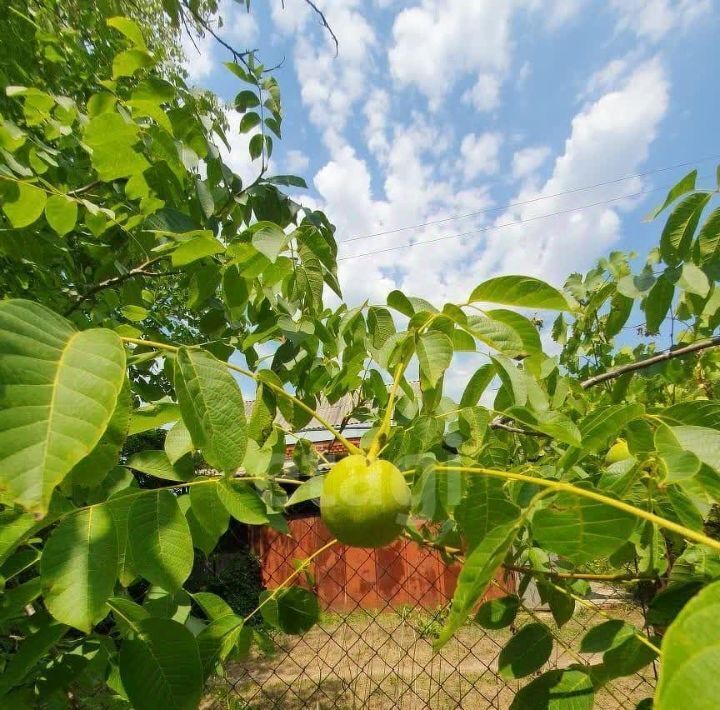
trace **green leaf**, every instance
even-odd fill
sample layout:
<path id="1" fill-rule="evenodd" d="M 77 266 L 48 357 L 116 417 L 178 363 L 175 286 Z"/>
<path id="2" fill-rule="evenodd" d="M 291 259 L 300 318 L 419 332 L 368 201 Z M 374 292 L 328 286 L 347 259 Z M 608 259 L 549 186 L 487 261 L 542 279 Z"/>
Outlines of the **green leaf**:
<path id="1" fill-rule="evenodd" d="M 190 487 L 190 502 L 192 510 L 199 524 L 203 526 L 208 534 L 217 539 L 227 531 L 229 524 L 229 515 L 218 494 L 218 485 L 216 480 L 211 482 L 203 483 Z"/>
<path id="2" fill-rule="evenodd" d="M 690 293 L 698 295 L 703 299 L 708 295 L 710 288 L 710 283 L 706 274 L 699 267 L 689 261 L 688 263 L 683 264 L 681 275 L 677 283 L 678 287 Z"/>
<path id="3" fill-rule="evenodd" d="M 700 229 L 697 240 L 697 247 L 699 251 L 702 264 L 712 263 L 716 261 L 720 247 L 720 206 L 711 212 Z"/>
<path id="4" fill-rule="evenodd" d="M 285 505 L 287 507 L 303 502 L 319 498 L 322 493 L 325 475 L 316 475 L 299 486 L 290 497 Z"/>
<path id="5" fill-rule="evenodd" d="M 618 292 L 613 296 L 605 325 L 604 332 L 606 339 L 610 339 L 617 335 L 625 325 L 632 311 L 635 300 Z"/>
<path id="6" fill-rule="evenodd" d="M 60 622 L 89 633 L 94 625 L 107 615 L 106 601 L 113 592 L 118 564 L 117 539 L 112 517 L 106 507 L 101 505 L 81 510 L 64 518 L 50 536 L 44 548 L 40 565 L 44 600 L 50 613 Z"/>
<path id="7" fill-rule="evenodd" d="M 138 638 L 123 642 L 118 661 L 123 686 L 132 705 L 137 710 L 195 710 L 199 704 L 203 689 L 203 668 L 196 639 L 186 627 L 172 620 L 159 618 L 148 618 L 137 624 Z"/>
<path id="8" fill-rule="evenodd" d="M 644 411 L 642 406 L 638 404 L 612 405 L 599 408 L 594 412 L 585 417 L 580 423 L 579 428 L 581 434 L 583 450 L 590 453 L 597 453 L 607 446 L 610 440 L 617 437 L 628 422 L 641 416 Z"/>
<path id="9" fill-rule="evenodd" d="M 510 639 L 500 652 L 498 659 L 498 671 L 501 676 L 508 678 L 519 678 L 524 677 L 540 669 L 549 660 L 553 646 L 553 637 L 551 631 L 544 623 L 530 623 L 522 628 L 519 632 Z"/>
<path id="10" fill-rule="evenodd" d="M 92 487 L 100 484 L 110 470 L 114 468 L 126 439 L 129 427 L 132 398 L 129 384 L 127 380 L 118 397 L 115 409 L 104 433 L 92 451 L 75 466 L 69 475 L 73 484 L 83 486 Z"/>
<path id="11" fill-rule="evenodd" d="M 654 219 L 671 204 L 681 196 L 687 193 L 695 190 L 697 174 L 697 168 L 686 175 L 671 188 L 664 202 L 657 208 L 647 215 L 645 219 L 649 221 Z"/>
<path id="12" fill-rule="evenodd" d="M 252 136 L 249 142 L 249 153 L 252 160 L 254 160 L 261 156 L 263 150 L 264 142 L 264 136 L 259 133 Z"/>
<path id="13" fill-rule="evenodd" d="M 253 108 L 260 105 L 260 101 L 254 91 L 248 90 L 243 90 L 236 95 L 234 102 L 235 107 L 237 111 L 242 113 L 246 111 L 250 108 Z"/>
<path id="14" fill-rule="evenodd" d="M 0 303 L 0 490 L 24 507 L 43 516 L 46 512 L 53 490 L 79 461 L 91 452 L 102 436 L 115 409 L 118 396 L 125 380 L 125 353 L 120 338 L 111 330 L 95 329 L 78 332 L 65 320 L 44 306 L 23 300 L 8 300 Z"/>
<path id="15" fill-rule="evenodd" d="M 601 623 L 587 631 L 581 640 L 580 647 L 581 652 L 586 653 L 603 653 L 622 644 L 635 633 L 634 627 L 626 622 L 619 619 L 612 619 Z"/>
<path id="16" fill-rule="evenodd" d="M 651 333 L 657 333 L 671 307 L 675 290 L 675 286 L 664 273 L 657 280 L 646 297 L 641 306 L 646 315 L 646 329 Z"/>
<path id="17" fill-rule="evenodd" d="M 152 56 L 145 49 L 134 48 L 118 53 L 113 60 L 113 68 L 112 73 L 113 79 L 117 79 L 121 77 L 130 77 L 138 71 L 151 66 L 154 62 Z"/>
<path id="18" fill-rule="evenodd" d="M 27 183 L 17 183 L 6 187 L 1 194 L 3 202 L 2 208 L 14 228 L 19 229 L 33 224 L 42 214 L 46 204 L 47 196 L 45 191 Z"/>
<path id="19" fill-rule="evenodd" d="M 92 152 L 92 164 L 102 181 L 107 182 L 119 178 L 141 173 L 150 167 L 144 156 L 136 151 L 133 146 L 138 142 L 138 125 L 124 120 L 118 113 L 112 112 L 100 113 L 85 126 L 84 141 Z"/>
<path id="20" fill-rule="evenodd" d="M 665 470 L 665 480 L 668 484 L 692 478 L 700 471 L 702 463 L 693 452 L 685 450 L 673 432 L 673 428 L 661 424 L 655 431 L 655 447 Z M 700 429 L 700 427 L 691 427 L 691 429 Z"/>
<path id="21" fill-rule="evenodd" d="M 712 193 L 702 192 L 696 192 L 685 198 L 670 214 L 662 233 L 660 243 L 660 252 L 665 263 L 671 266 L 676 265 L 688 257 L 694 234 L 703 210 L 710 199 Z"/>
<path id="22" fill-rule="evenodd" d="M 129 436 L 162 427 L 167 424 L 178 420 L 181 416 L 179 407 L 174 402 L 160 402 L 142 407 L 133 411 L 128 432 Z"/>
<path id="23" fill-rule="evenodd" d="M 691 453 L 701 461 L 715 470 L 720 470 L 720 431 L 708 428 L 696 426 L 678 426 L 669 428 L 678 444 L 680 449 Z"/>
<path id="24" fill-rule="evenodd" d="M 482 395 L 494 377 L 495 375 L 495 367 L 491 364 L 487 364 L 482 366 L 472 375 L 465 388 L 460 401 L 460 408 L 477 405 Z"/>
<path id="25" fill-rule="evenodd" d="M 288 241 L 288 236 L 277 224 L 266 221 L 260 221 L 251 228 L 252 234 L 251 243 L 258 251 L 269 259 L 272 263 L 276 262 L 278 257 L 285 247 Z"/>
<path id="26" fill-rule="evenodd" d="M 487 302 L 519 307 L 566 311 L 571 309 L 563 294 L 543 281 L 532 277 L 509 275 L 490 279 L 477 286 L 472 293 L 469 302 Z"/>
<path id="27" fill-rule="evenodd" d="M 504 489 L 503 482 L 497 479 L 482 475 L 468 474 L 465 478 L 465 495 L 455 510 L 455 518 L 467 541 L 469 549 L 473 549 L 495 528 L 516 520 L 520 514 L 520 509 L 507 498 Z"/>
<path id="28" fill-rule="evenodd" d="M 259 600 L 262 605 L 261 612 L 264 620 L 269 624 L 287 634 L 300 635 L 304 633 L 317 623 L 319 616 L 319 606 L 317 598 L 313 593 L 301 587 L 293 586 L 277 592 L 265 591 L 261 593 Z M 274 593 L 274 598 L 269 601 L 264 601 Z"/>
<path id="29" fill-rule="evenodd" d="M 183 347 L 177 352 L 175 374 L 175 386 L 184 421 L 190 433 L 195 448 L 202 450 L 205 459 L 213 468 L 228 472 L 236 470 L 242 463 L 247 445 L 247 432 L 243 398 L 239 386 L 224 364 L 207 351 Z"/>
<path id="30" fill-rule="evenodd" d="M 528 400 L 528 388 L 526 374 L 517 367 L 513 362 L 502 356 L 497 355 L 490 357 L 495 366 L 496 371 L 508 393 L 512 397 L 513 402 L 516 406 L 523 407 Z"/>
<path id="31" fill-rule="evenodd" d="M 189 432 L 183 421 L 179 420 L 167 432 L 164 443 L 164 449 L 168 459 L 173 465 L 185 456 L 193 451 L 193 446 L 191 437 Z"/>
<path id="32" fill-rule="evenodd" d="M 478 545 L 467 557 L 459 575 L 449 614 L 434 646 L 436 650 L 444 646 L 466 619 L 477 602 L 485 592 L 498 568 L 504 559 L 516 537 L 521 521 L 517 521 L 496 527 L 489 532 Z"/>
<path id="33" fill-rule="evenodd" d="M 380 349 L 384 344 L 396 331 L 393 319 L 389 310 L 381 307 L 372 306 L 368 309 L 367 318 L 368 333 L 370 337 L 370 343 L 373 348 Z"/>
<path id="34" fill-rule="evenodd" d="M 237 480 L 223 479 L 217 483 L 217 493 L 223 505 L 234 519 L 250 525 L 260 525 L 269 523 L 265 505 L 255 490 L 246 483 Z"/>
<path id="35" fill-rule="evenodd" d="M 241 120 L 239 125 L 239 129 L 240 133 L 245 133 L 251 130 L 260 124 L 261 120 L 259 115 L 255 112 L 249 112 L 244 115 Z"/>
<path id="36" fill-rule="evenodd" d="M 522 354 L 530 355 L 542 352 L 542 347 L 538 328 L 534 325 L 532 321 L 517 312 L 503 309 L 486 310 L 486 315 L 496 322 L 500 322 L 512 329 L 519 337 L 522 343 Z"/>
<path id="37" fill-rule="evenodd" d="M 107 19 L 107 25 L 119 31 L 126 37 L 136 46 L 143 49 L 146 49 L 145 41 L 142 32 L 137 24 L 130 18 L 122 16 L 118 16 Z"/>
<path id="38" fill-rule="evenodd" d="M 136 489 L 129 488 L 119 492 L 106 501 L 105 506 L 112 517 L 117 538 L 118 570 L 118 579 L 123 586 L 127 587 L 136 579 L 137 574 L 132 567 L 132 555 L 130 546 L 128 525 L 131 507 L 139 494 Z"/>
<path id="39" fill-rule="evenodd" d="M 0 625 L 4 625 L 7 621 L 18 618 L 27 617 L 26 607 L 37 599 L 42 593 L 40 577 L 35 577 L 26 582 L 5 590 L 3 594 L 2 604 L 0 604 Z"/>
<path id="40" fill-rule="evenodd" d="M 78 209 L 77 203 L 64 195 L 52 195 L 48 199 L 45 205 L 45 216 L 50 226 L 59 236 L 63 236 L 73 230 L 77 221 Z"/>
<path id="41" fill-rule="evenodd" d="M 204 231 L 184 241 L 180 242 L 179 246 L 172 251 L 171 255 L 172 265 L 175 267 L 184 267 L 200 259 L 222 253 L 226 250 L 223 244 L 213 237 L 211 232 L 204 232 Z"/>
<path id="42" fill-rule="evenodd" d="M 107 603 L 115 618 L 124 633 L 135 632 L 139 624 L 146 619 L 150 618 L 150 613 L 147 609 L 125 597 L 111 597 Z"/>
<path id="43" fill-rule="evenodd" d="M 169 592 L 174 592 L 180 588 L 191 572 L 193 561 L 193 551 L 192 540 L 187 522 L 178 505 L 177 498 L 169 491 L 159 489 L 137 495 L 130 509 L 128 523 L 130 549 L 133 568 L 146 579 Z"/>
<path id="44" fill-rule="evenodd" d="M 38 629 L 26 637 L 19 646 L 18 650 L 10 657 L 0 677 L 0 698 L 6 696 L 9 691 L 21 684 L 31 670 L 41 661 L 46 660 L 50 650 L 65 634 L 67 630 L 67 625 L 52 623 L 45 623 L 40 625 Z"/>
<path id="45" fill-rule="evenodd" d="M 518 691 L 510 706 L 510 710 L 591 710 L 594 706 L 594 689 L 592 680 L 588 674 L 581 670 L 552 670 L 545 673 Z"/>
<path id="46" fill-rule="evenodd" d="M 244 621 L 242 617 L 231 614 L 214 620 L 200 632 L 197 638 L 197 642 L 202 663 L 204 676 L 209 677 L 215 669 L 216 665 L 225 661 L 234 649 L 244 631 Z"/>
<path id="47" fill-rule="evenodd" d="M 512 624 L 516 617 L 520 606 L 520 599 L 515 595 L 508 595 L 497 599 L 493 599 L 483 604 L 478 611 L 475 620 L 481 627 L 492 630 L 496 630 L 504 628 Z"/>
<path id="48" fill-rule="evenodd" d="M 576 495 L 568 492 L 559 494 L 548 507 L 539 510 L 534 514 L 532 523 L 534 538 L 542 547 L 565 557 L 577 565 L 597 559 L 607 558 L 627 540 L 635 527 L 636 519 L 632 514 L 621 511 L 606 504 Z"/>
<path id="49" fill-rule="evenodd" d="M 163 480 L 182 482 L 191 480 L 194 475 L 194 466 L 191 457 L 184 457 L 172 464 L 164 450 L 148 450 L 135 453 L 131 456 L 126 465 L 130 468 Z"/>
<path id="50" fill-rule="evenodd" d="M 435 387 L 452 360 L 453 352 L 453 344 L 448 336 L 438 331 L 431 331 L 422 334 L 416 338 L 416 351 L 418 357 L 421 377 L 431 389 Z"/>
<path id="51" fill-rule="evenodd" d="M 500 320 L 482 316 L 469 316 L 467 320 L 467 325 L 460 327 L 482 342 L 501 353 L 511 357 L 515 357 L 526 352 L 524 343 L 518 332 L 510 325 Z"/>
<path id="52" fill-rule="evenodd" d="M 581 444 L 581 435 L 580 431 L 573 421 L 560 412 L 552 410 L 548 411 L 531 411 L 525 407 L 512 407 L 506 411 L 508 416 L 536 431 L 543 433 L 556 440 L 578 448 Z"/>
<path id="53" fill-rule="evenodd" d="M 198 604 L 209 620 L 213 621 L 226 616 L 233 616 L 234 613 L 231 607 L 220 597 L 210 592 L 197 592 L 192 595 L 194 599 Z"/>

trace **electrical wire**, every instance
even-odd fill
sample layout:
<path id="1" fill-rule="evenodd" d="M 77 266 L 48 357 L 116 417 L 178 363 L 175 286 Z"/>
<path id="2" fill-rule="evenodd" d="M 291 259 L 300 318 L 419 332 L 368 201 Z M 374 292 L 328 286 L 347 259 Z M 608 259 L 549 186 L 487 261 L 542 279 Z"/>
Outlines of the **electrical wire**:
<path id="1" fill-rule="evenodd" d="M 685 162 L 633 174 L 585 186 L 574 188 L 564 191 L 499 206 L 488 207 L 475 211 L 420 223 L 348 238 L 339 242 L 341 244 L 382 236 L 444 223 L 484 214 L 495 211 L 502 211 L 512 208 L 526 205 L 562 196 L 590 190 L 626 181 L 632 179 L 645 177 L 655 174 L 720 159 L 720 155 L 713 155 L 698 160 Z"/>
<path id="2" fill-rule="evenodd" d="M 407 244 L 402 244 L 386 248 L 338 258 L 337 262 L 353 260 L 365 257 L 424 245 L 428 245 L 448 240 L 525 224 L 539 220 L 561 215 L 568 214 L 615 202 L 645 195 L 668 189 L 673 186 L 663 186 L 595 202 L 588 204 L 536 216 L 524 219 L 520 219 L 496 225 L 488 225 L 472 230 Z"/>

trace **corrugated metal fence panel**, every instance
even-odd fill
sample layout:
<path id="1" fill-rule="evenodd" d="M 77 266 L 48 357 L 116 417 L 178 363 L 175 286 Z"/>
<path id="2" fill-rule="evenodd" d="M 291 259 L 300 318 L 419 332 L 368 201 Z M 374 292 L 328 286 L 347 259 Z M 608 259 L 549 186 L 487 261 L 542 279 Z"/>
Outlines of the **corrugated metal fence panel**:
<path id="1" fill-rule="evenodd" d="M 357 609 L 379 609 L 387 606 L 398 607 L 405 605 L 430 609 L 444 605 L 451 599 L 454 592 L 460 567 L 446 565 L 438 552 L 408 540 L 401 540 L 378 550 L 353 548 L 337 545 L 317 557 L 310 569 L 315 581 L 315 590 L 324 608 L 333 611 L 349 611 Z M 251 529 L 251 542 L 261 561 L 263 585 L 270 589 L 276 587 L 294 571 L 293 560 L 303 560 L 329 540 L 331 536 L 319 517 L 313 516 L 289 520 L 290 537 L 266 527 Z M 496 578 L 506 591 L 514 590 L 514 577 L 499 572 Z M 491 585 L 486 596 L 487 599 L 501 596 L 504 592 Z"/>

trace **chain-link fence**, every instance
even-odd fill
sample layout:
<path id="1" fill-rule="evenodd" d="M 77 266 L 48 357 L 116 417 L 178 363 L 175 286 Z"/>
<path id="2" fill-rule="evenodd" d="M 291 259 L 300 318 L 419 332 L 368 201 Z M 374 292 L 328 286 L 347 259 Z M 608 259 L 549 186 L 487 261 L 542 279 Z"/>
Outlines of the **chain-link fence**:
<path id="1" fill-rule="evenodd" d="M 523 605 L 512 626 L 489 632 L 470 619 L 442 649 L 435 651 L 432 645 L 442 625 L 458 570 L 445 564 L 438 553 L 405 540 L 381 551 L 351 549 L 336 546 L 317 558 L 308 583 L 313 585 L 323 608 L 320 622 L 303 636 L 288 636 L 260 627 L 250 657 L 227 665 L 225 677 L 216 677 L 210 684 L 203 707 L 248 709 L 283 708 L 509 708 L 516 691 L 533 678 L 507 679 L 498 672 L 498 657 L 503 646 L 526 622 L 545 622 L 556 634 L 552 656 L 542 670 L 601 662 L 601 654 L 580 653 L 580 640 L 590 628 L 610 617 L 624 620 L 641 629 L 643 625 L 642 609 L 621 586 L 593 584 L 589 596 L 576 606 L 574 617 L 558 629 L 549 611 L 541 603 L 532 586 L 523 593 Z M 274 588 L 293 571 L 295 565 L 330 538 L 317 517 L 291 521 L 292 538 L 262 531 L 252 542 L 260 556 L 264 586 Z M 640 700 L 653 694 L 656 670 L 651 664 L 637 674 L 615 680 L 595 693 L 596 708 L 634 708 Z M 516 579 L 510 574 L 495 579 L 488 596 L 499 596 L 515 591 Z"/>

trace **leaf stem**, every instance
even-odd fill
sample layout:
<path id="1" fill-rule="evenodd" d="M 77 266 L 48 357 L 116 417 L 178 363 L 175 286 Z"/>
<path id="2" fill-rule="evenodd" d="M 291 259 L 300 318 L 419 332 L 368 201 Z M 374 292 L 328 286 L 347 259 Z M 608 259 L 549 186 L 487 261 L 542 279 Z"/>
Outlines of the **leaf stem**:
<path id="1" fill-rule="evenodd" d="M 592 490 L 584 488 L 565 482 L 535 477 L 513 472 L 477 467 L 451 466 L 434 466 L 435 470 L 443 471 L 473 473 L 490 476 L 507 480 L 515 480 L 540 486 L 558 491 L 566 492 L 591 499 L 631 514 L 678 534 L 686 538 L 720 551 L 720 541 L 711 538 L 704 534 L 685 527 L 647 511 L 624 502 L 604 495 Z"/>
<path id="2" fill-rule="evenodd" d="M 284 396 L 306 412 L 310 414 L 352 454 L 362 454 L 361 450 L 346 438 L 315 410 L 310 407 L 301 400 L 288 392 L 282 387 L 263 379 L 253 372 L 229 362 L 222 363 L 228 368 L 263 384 L 278 394 Z M 158 350 L 165 350 L 171 352 L 177 352 L 180 347 L 161 342 L 128 337 L 122 337 L 123 342 L 149 347 Z"/>
<path id="3" fill-rule="evenodd" d="M 244 618 L 244 621 L 247 622 L 269 602 L 277 597 L 278 593 L 284 589 L 287 585 L 307 568 L 313 560 L 338 542 L 338 540 L 334 538 L 314 552 L 308 557 L 302 561 L 298 568 L 277 586 L 257 607 Z"/>
<path id="4" fill-rule="evenodd" d="M 402 362 L 397 365 L 386 408 L 384 416 L 381 425 L 372 442 L 368 455 L 368 460 L 373 461 L 377 458 L 381 448 L 390 430 L 391 426 L 394 403 L 399 385 L 407 365 L 407 363 Z"/>

